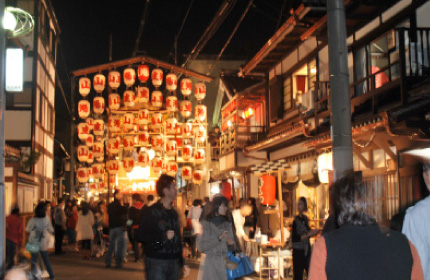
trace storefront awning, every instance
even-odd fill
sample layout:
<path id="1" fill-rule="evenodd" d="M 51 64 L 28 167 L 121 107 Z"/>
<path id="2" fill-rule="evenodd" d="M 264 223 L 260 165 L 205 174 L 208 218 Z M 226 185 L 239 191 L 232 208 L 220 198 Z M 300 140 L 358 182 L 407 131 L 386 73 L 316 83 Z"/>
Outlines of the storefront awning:
<path id="1" fill-rule="evenodd" d="M 276 171 L 289 169 L 291 168 L 288 162 L 284 159 L 280 159 L 280 160 L 266 162 L 254 165 L 249 167 L 249 169 L 251 172 L 256 174 L 273 172 Z"/>

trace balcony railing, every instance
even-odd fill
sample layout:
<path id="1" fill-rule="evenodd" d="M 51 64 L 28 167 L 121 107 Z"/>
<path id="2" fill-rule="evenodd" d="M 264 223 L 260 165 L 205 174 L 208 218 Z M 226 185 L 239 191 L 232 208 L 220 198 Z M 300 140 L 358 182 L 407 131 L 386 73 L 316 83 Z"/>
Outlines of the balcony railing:
<path id="1" fill-rule="evenodd" d="M 222 155 L 231 152 L 235 149 L 239 148 L 243 148 L 248 145 L 258 142 L 260 134 L 266 131 L 264 126 L 250 126 L 233 124 L 230 128 L 221 135 L 220 142 L 220 154 Z"/>

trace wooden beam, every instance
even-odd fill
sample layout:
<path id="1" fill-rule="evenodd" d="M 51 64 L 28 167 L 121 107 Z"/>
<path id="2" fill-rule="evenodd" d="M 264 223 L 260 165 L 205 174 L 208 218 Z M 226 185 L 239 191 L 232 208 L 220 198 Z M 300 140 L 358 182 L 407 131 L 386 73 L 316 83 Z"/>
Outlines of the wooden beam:
<path id="1" fill-rule="evenodd" d="M 388 144 L 385 140 L 379 139 L 376 137 L 375 136 L 374 142 L 379 148 L 383 149 L 386 154 L 396 163 L 397 163 L 397 158 L 396 154 L 392 151 L 388 145 Z"/>
<path id="2" fill-rule="evenodd" d="M 362 163 L 367 167 L 365 168 L 372 169 L 373 169 L 373 166 L 372 162 L 371 162 L 361 155 L 361 152 L 355 149 L 353 149 L 353 151 L 354 155 L 358 157 Z"/>

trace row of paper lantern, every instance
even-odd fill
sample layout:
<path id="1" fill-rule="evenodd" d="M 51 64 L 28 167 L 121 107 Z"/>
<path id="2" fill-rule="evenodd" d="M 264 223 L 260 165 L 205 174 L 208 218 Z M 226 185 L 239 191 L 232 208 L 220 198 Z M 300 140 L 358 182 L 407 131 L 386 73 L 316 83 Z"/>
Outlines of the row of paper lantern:
<path id="1" fill-rule="evenodd" d="M 95 164 L 94 164 L 90 167 L 80 167 L 78 168 L 76 173 L 79 183 L 85 183 L 91 178 L 103 180 L 105 172 L 104 165 L 105 164 L 99 163 Z"/>
<path id="2" fill-rule="evenodd" d="M 125 85 L 129 88 L 135 84 L 136 78 L 136 71 L 132 68 L 126 68 L 123 73 L 123 78 Z M 102 74 L 96 74 L 93 79 L 93 85 L 94 89 L 97 93 L 101 93 L 104 91 L 106 84 L 106 77 Z M 111 71 L 108 75 L 108 85 L 114 90 L 118 89 L 121 83 L 121 74 L 117 71 Z M 87 77 L 81 77 L 79 81 L 79 93 L 84 97 L 90 93 L 91 89 L 91 80 Z M 189 78 L 183 78 L 179 84 L 181 93 L 185 96 L 190 96 L 192 93 L 193 84 Z M 154 87 L 159 88 L 163 82 L 163 71 L 158 68 L 152 70 L 151 75 L 151 80 Z M 176 91 L 178 83 L 178 79 L 176 74 L 171 73 L 166 75 L 166 89 L 171 92 Z M 203 100 L 206 95 L 206 88 L 205 84 L 200 82 L 195 84 L 194 91 L 197 100 Z M 140 65 L 138 68 L 138 78 L 141 83 L 146 83 L 149 78 L 149 68 L 145 65 Z"/>

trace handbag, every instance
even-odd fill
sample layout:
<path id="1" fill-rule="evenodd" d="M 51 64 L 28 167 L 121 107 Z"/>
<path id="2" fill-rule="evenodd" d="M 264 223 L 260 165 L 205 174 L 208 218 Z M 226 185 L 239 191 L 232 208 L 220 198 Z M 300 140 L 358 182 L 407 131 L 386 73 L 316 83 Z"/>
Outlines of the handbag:
<path id="1" fill-rule="evenodd" d="M 232 280 L 236 278 L 242 277 L 250 274 L 254 272 L 254 270 L 248 258 L 243 254 L 242 253 L 235 256 L 232 252 L 228 251 L 228 257 L 229 261 L 234 262 L 238 264 L 236 269 L 233 270 L 226 268 L 227 278 L 228 280 Z"/>
<path id="2" fill-rule="evenodd" d="M 43 237 L 43 232 L 40 233 L 40 236 L 37 242 L 34 242 L 33 237 L 32 239 L 32 234 L 36 235 L 36 233 L 33 228 L 31 233 L 30 234 L 29 240 L 26 245 L 26 250 L 30 252 L 31 253 L 35 253 L 39 252 L 40 248 L 40 246 L 39 244 L 41 240 Z"/>

